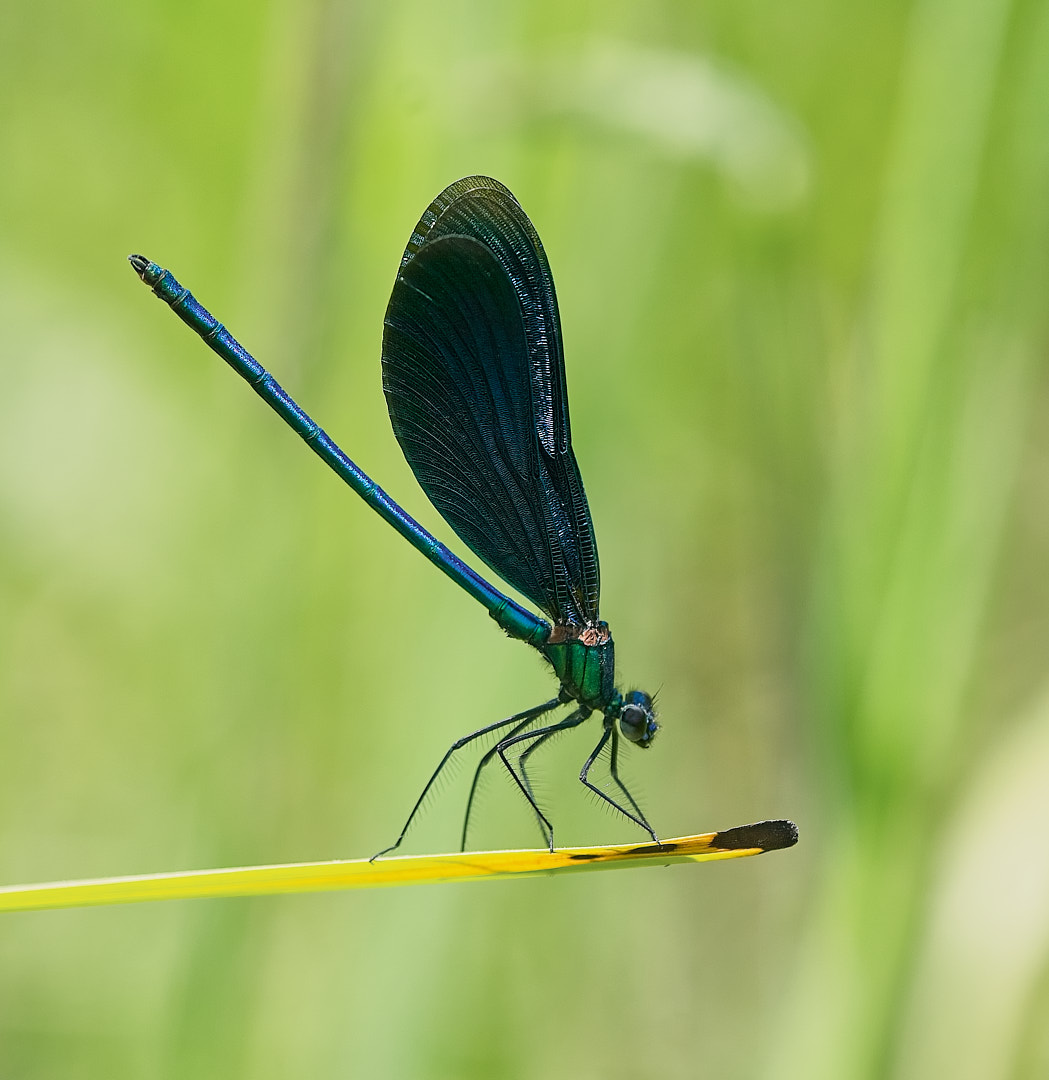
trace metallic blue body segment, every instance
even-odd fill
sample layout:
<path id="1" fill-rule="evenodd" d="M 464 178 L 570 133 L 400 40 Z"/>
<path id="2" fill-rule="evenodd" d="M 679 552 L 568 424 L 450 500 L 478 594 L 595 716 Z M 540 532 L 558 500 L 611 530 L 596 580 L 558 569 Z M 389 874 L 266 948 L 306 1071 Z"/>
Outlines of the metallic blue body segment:
<path id="1" fill-rule="evenodd" d="M 215 318 L 167 271 L 141 256 L 133 256 L 130 261 L 141 279 L 230 366 L 248 382 L 259 396 L 309 445 L 311 449 L 381 516 L 426 557 L 486 608 L 491 616 L 509 636 L 522 640 L 541 650 L 552 632 L 549 624 L 498 590 L 462 561 L 410 516 L 361 470 Z"/>

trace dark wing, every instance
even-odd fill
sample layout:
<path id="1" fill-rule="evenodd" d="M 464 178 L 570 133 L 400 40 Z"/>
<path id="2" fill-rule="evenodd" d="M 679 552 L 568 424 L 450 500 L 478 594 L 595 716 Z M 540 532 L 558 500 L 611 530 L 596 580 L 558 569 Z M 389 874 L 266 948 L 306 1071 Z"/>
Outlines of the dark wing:
<path id="1" fill-rule="evenodd" d="M 503 579 L 535 603 L 559 625 L 596 623 L 599 603 L 599 564 L 591 517 L 572 448 L 559 317 L 551 274 L 541 243 L 531 223 L 508 190 L 488 177 L 469 177 L 450 186 L 427 209 L 407 246 L 386 314 L 383 343 L 383 383 L 394 431 L 408 462 L 430 500 L 463 541 Z"/>

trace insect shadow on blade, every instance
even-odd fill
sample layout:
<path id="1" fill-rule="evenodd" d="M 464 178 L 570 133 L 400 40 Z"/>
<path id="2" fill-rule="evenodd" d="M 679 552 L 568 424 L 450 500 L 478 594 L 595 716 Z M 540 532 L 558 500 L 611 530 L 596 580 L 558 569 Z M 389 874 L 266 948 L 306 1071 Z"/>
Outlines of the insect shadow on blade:
<path id="1" fill-rule="evenodd" d="M 531 808 L 550 850 L 554 850 L 554 826 L 537 801 L 528 770 L 530 757 L 556 735 L 600 714 L 602 732 L 578 774 L 587 789 L 660 841 L 618 772 L 620 740 L 648 748 L 658 729 L 652 697 L 639 689 L 623 693 L 614 685 L 614 639 L 599 613 L 600 574 L 592 519 L 572 447 L 560 321 L 550 267 L 536 231 L 509 189 L 491 178 L 472 175 L 447 187 L 425 211 L 405 248 L 385 318 L 382 354 L 383 384 L 395 435 L 411 468 L 432 503 L 464 543 L 501 578 L 538 607 L 550 622 L 516 603 L 470 568 L 390 499 L 290 397 L 276 381 L 170 273 L 139 254 L 128 258 L 140 278 L 262 397 L 348 485 L 405 538 L 484 607 L 507 635 L 530 644 L 548 661 L 560 683 L 555 697 L 464 736 L 450 747 L 425 786 L 395 842 L 372 858 L 397 849 L 442 770 L 460 750 L 490 734 L 498 737 L 476 766 L 468 797 L 461 841 L 463 849 L 481 773 L 498 758 Z M 612 796 L 590 780 L 591 768 L 607 746 Z M 566 716 L 552 721 L 554 710 L 571 706 Z"/>

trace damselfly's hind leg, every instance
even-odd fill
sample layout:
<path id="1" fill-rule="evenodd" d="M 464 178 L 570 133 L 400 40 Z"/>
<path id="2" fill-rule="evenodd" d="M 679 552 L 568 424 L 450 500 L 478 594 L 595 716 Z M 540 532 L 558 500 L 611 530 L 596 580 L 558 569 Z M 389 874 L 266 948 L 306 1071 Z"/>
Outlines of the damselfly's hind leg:
<path id="1" fill-rule="evenodd" d="M 396 841 L 391 845 L 373 855 L 369 861 L 373 861 L 399 847 L 433 785 L 454 754 L 477 739 L 502 728 L 529 723 L 536 717 L 556 707 L 561 703 L 560 696 L 541 705 L 484 727 L 456 741 L 445 754 L 427 783 L 412 809 Z"/>
<path id="2" fill-rule="evenodd" d="M 468 831 L 473 806 L 481 775 L 484 770 L 490 763 L 498 751 L 498 743 L 482 755 L 475 770 L 467 801 L 461 839 L 461 852 L 466 850 Z M 523 731 L 537 719 L 551 708 L 564 703 L 559 697 L 555 703 L 548 702 L 543 706 L 529 711 L 520 722 L 509 731 L 500 742 L 510 739 Z"/>
<path id="3" fill-rule="evenodd" d="M 649 833 L 655 843 L 659 844 L 660 840 L 618 774 L 618 751 L 619 737 L 613 722 L 606 720 L 606 725 L 600 739 L 586 761 L 580 773 L 580 780 L 586 787 L 629 819 Z M 633 813 L 587 779 L 590 769 L 610 738 L 611 740 L 610 763 L 610 771 L 612 778 L 629 803 Z"/>
<path id="4" fill-rule="evenodd" d="M 580 725 L 590 716 L 592 710 L 581 706 L 558 723 L 502 739 L 495 748 L 504 765 L 535 813 L 545 840 L 552 853 L 554 849 L 553 838 L 553 825 L 543 813 L 532 793 L 527 778 L 523 779 L 513 767 L 507 756 L 507 751 L 513 746 L 526 740 L 534 740 L 536 745 L 545 741 L 553 735 Z M 535 747 L 529 747 L 522 756 L 527 755 Z"/>

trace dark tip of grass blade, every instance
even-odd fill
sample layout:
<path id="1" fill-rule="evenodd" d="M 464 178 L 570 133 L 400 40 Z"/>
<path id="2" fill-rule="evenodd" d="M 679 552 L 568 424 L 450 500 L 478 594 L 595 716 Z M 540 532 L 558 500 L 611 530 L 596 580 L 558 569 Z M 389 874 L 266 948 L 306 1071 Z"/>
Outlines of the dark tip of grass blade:
<path id="1" fill-rule="evenodd" d="M 770 820 L 733 828 L 717 833 L 712 842 L 712 847 L 728 850 L 759 848 L 765 851 L 784 849 L 794 846 L 798 841 L 799 836 L 797 827 L 793 822 L 785 820 Z"/>

